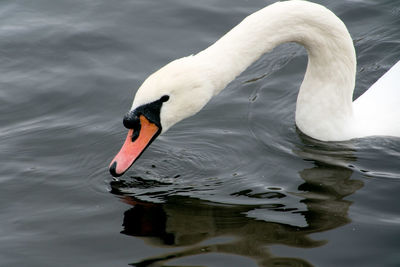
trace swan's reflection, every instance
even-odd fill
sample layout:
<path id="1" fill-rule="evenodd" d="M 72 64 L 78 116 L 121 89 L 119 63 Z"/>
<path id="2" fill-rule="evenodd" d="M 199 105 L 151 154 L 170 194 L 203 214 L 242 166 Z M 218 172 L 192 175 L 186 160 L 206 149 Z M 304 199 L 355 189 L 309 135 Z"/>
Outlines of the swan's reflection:
<path id="1" fill-rule="evenodd" d="M 310 144 L 307 140 L 303 140 L 303 146 L 296 153 L 305 159 L 314 161 L 314 167 L 299 171 L 300 177 L 305 181 L 298 186 L 298 192 L 294 194 L 300 196 L 301 201 L 306 207 L 306 211 L 296 211 L 303 217 L 306 222 L 305 226 L 296 226 L 264 220 L 249 218 L 248 213 L 259 209 L 264 210 L 269 208 L 275 212 L 280 210 L 273 206 L 269 207 L 257 205 L 222 205 L 188 197 L 173 195 L 166 197 L 166 202 L 162 204 L 146 203 L 132 197 L 121 195 L 123 201 L 133 206 L 124 213 L 123 234 L 141 237 L 156 246 L 185 247 L 181 251 L 143 260 L 132 264 L 134 266 L 162 266 L 169 260 L 206 253 L 225 253 L 243 256 L 256 261 L 259 266 L 269 266 L 279 264 L 283 266 L 312 266 L 301 258 L 277 257 L 268 252 L 268 246 L 279 244 L 293 247 L 308 248 L 317 247 L 325 244 L 326 240 L 313 240 L 309 234 L 325 231 L 339 227 L 350 222 L 347 213 L 352 202 L 344 198 L 362 187 L 363 183 L 358 180 L 351 179 L 352 169 L 345 166 L 347 162 L 354 160 L 351 149 L 341 147 L 340 149 L 321 148 L 320 144 Z M 113 193 L 118 194 L 118 183 L 113 183 Z M 284 217 L 284 212 L 297 213 L 295 211 L 281 210 Z"/>

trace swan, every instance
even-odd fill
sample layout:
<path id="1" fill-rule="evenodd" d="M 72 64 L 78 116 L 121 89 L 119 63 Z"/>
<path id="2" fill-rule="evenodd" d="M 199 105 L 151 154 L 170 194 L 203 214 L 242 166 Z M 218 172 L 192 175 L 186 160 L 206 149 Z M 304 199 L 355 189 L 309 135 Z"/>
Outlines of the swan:
<path id="1" fill-rule="evenodd" d="M 328 9 L 318 4 L 300 0 L 274 3 L 250 15 L 213 44 L 197 54 L 174 60 L 148 77 L 137 91 L 130 111 L 124 116 L 123 123 L 129 130 L 124 144 L 109 166 L 110 173 L 116 177 L 121 176 L 134 162 L 159 134 L 165 133 L 169 128 L 183 119 L 193 115 L 202 109 L 210 99 L 219 93 L 229 83 L 262 55 L 282 43 L 294 42 L 304 46 L 308 53 L 308 62 L 305 76 L 299 91 L 296 106 L 295 121 L 298 128 L 306 135 L 322 141 L 341 141 L 375 135 L 400 136 L 400 61 L 393 67 L 367 91 L 353 102 L 352 98 L 355 84 L 356 66 L 356 53 L 351 37 L 344 23 Z"/>

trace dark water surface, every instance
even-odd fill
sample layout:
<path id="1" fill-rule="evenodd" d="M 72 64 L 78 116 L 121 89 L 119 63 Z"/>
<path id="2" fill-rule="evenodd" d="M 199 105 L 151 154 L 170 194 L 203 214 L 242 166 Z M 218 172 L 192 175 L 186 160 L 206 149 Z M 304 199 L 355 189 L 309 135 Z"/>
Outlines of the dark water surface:
<path id="1" fill-rule="evenodd" d="M 295 101 L 307 62 L 306 50 L 294 44 L 282 45 L 254 64 L 195 116 L 180 123 L 155 141 L 125 176 L 114 181 L 106 168 L 123 142 L 126 132 L 122 124 L 122 116 L 130 107 L 135 90 L 148 75 L 173 59 L 194 53 L 205 48 L 247 15 L 275 1 L 207 0 L 203 1 L 161 0 L 103 1 L 3 0 L 0 4 L 0 158 L 0 266 L 313 266 L 400 266 L 400 138 L 369 138 L 341 143 L 324 143 L 311 140 L 297 131 L 294 122 Z M 400 2 L 396 0 L 318 0 L 344 19 L 355 42 L 358 58 L 357 97 L 400 58 Z"/>

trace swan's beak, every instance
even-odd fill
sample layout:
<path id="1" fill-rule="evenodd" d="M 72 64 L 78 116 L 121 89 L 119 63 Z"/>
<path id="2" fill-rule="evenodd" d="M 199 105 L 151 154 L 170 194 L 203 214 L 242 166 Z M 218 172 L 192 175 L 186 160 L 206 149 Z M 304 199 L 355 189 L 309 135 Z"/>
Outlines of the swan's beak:
<path id="1" fill-rule="evenodd" d="M 155 124 L 149 121 L 144 115 L 140 115 L 140 122 L 141 126 L 137 135 L 132 128 L 129 131 L 125 141 L 122 147 L 109 166 L 109 170 L 112 176 L 118 177 L 124 174 L 136 160 L 158 135 L 160 132 L 160 128 Z"/>

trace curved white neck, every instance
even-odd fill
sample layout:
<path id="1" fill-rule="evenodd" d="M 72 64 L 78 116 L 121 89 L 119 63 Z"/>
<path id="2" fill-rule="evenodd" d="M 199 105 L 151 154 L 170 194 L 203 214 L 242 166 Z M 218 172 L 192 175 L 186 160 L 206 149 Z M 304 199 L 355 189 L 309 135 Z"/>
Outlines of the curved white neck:
<path id="1" fill-rule="evenodd" d="M 348 139 L 352 134 L 353 125 L 352 96 L 355 82 L 356 62 L 355 50 L 350 36 L 343 22 L 327 9 L 319 5 L 303 1 L 288 1 L 273 4 L 249 16 L 214 44 L 195 56 L 205 63 L 207 71 L 207 77 L 213 85 L 213 93 L 217 94 L 231 81 L 262 55 L 280 44 L 288 42 L 295 42 L 301 44 L 307 49 L 309 57 L 307 70 L 298 95 L 296 110 L 296 124 L 307 135 L 322 140 L 341 140 Z"/>

